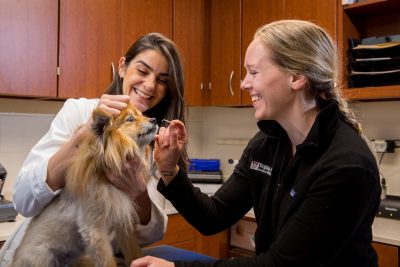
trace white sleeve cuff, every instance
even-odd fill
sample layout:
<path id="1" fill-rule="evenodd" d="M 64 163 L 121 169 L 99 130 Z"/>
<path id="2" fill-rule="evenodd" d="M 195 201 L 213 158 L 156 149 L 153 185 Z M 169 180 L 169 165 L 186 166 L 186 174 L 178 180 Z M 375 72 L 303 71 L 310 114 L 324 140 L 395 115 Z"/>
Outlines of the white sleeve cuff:
<path id="1" fill-rule="evenodd" d="M 152 201 L 151 210 L 151 218 L 148 224 L 144 225 L 138 224 L 136 226 L 137 233 L 140 245 L 142 247 L 149 245 L 162 239 L 164 235 L 166 228 L 168 218 L 164 210 L 160 210 Z"/>

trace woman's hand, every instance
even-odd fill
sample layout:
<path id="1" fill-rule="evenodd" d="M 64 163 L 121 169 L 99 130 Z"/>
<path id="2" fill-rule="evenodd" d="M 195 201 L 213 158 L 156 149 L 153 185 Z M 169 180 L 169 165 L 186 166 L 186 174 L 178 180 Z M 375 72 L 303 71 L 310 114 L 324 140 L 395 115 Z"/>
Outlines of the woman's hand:
<path id="1" fill-rule="evenodd" d="M 158 258 L 150 256 L 146 256 L 135 260 L 132 262 L 130 267 L 173 267 L 175 266 L 173 262 L 169 262 L 165 260 Z"/>
<path id="2" fill-rule="evenodd" d="M 97 107 L 98 108 L 109 114 L 117 115 L 120 114 L 121 110 L 125 108 L 129 102 L 130 98 L 129 95 L 113 95 L 103 94 L 101 97 Z"/>
<path id="3" fill-rule="evenodd" d="M 127 157 L 125 161 L 122 163 L 121 174 L 115 173 L 111 170 L 106 170 L 106 174 L 108 179 L 114 186 L 127 194 L 134 203 L 139 207 L 140 207 L 137 211 L 140 220 L 140 224 L 145 225 L 150 221 L 151 217 L 151 200 L 148 194 L 147 187 L 147 180 L 148 178 L 145 173 L 145 167 L 139 159 L 131 157 Z"/>
<path id="4" fill-rule="evenodd" d="M 105 172 L 110 182 L 117 188 L 124 192 L 134 201 L 140 196 L 147 191 L 147 178 L 145 174 L 145 167 L 139 159 L 129 156 L 122 162 L 121 174 L 116 173 L 111 170 L 106 170 Z"/>
<path id="5" fill-rule="evenodd" d="M 159 132 L 155 139 L 155 143 L 154 158 L 156 162 L 157 167 L 161 174 L 165 184 L 169 184 L 179 171 L 178 161 L 182 154 L 186 145 L 187 141 L 187 137 L 186 130 L 184 125 L 181 121 L 177 120 L 173 120 L 167 128 L 161 127 Z"/>

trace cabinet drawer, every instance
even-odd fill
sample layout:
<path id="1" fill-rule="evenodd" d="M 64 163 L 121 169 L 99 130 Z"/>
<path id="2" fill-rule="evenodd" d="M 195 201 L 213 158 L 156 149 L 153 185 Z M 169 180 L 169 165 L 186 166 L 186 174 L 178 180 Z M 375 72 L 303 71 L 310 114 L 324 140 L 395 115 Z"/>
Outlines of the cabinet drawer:
<path id="1" fill-rule="evenodd" d="M 183 217 L 178 214 L 168 215 L 168 223 L 166 232 L 164 236 L 163 240 L 162 240 L 152 245 L 169 244 L 186 243 L 188 243 L 184 241 L 193 241 L 195 238 L 195 229 L 187 223 Z"/>

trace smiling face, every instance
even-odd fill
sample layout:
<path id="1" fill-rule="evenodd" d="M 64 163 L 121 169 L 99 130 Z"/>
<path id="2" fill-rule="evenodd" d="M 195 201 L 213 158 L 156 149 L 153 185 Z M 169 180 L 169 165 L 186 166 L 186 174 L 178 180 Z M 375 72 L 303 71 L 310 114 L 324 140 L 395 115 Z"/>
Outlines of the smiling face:
<path id="1" fill-rule="evenodd" d="M 245 65 L 247 73 L 241 85 L 242 90 L 247 90 L 250 94 L 255 112 L 255 116 L 257 120 L 279 120 L 286 117 L 287 109 L 292 102 L 294 97 L 293 93 L 291 89 L 292 75 L 281 70 L 272 60 L 272 50 L 265 46 L 263 42 L 257 38 L 252 41 L 247 50 L 245 60 Z"/>
<path id="2" fill-rule="evenodd" d="M 148 49 L 138 54 L 127 66 L 125 63 L 125 58 L 121 58 L 119 73 L 123 80 L 122 88 L 123 94 L 130 95 L 130 103 L 136 107 L 142 112 L 146 111 L 158 104 L 167 93 L 168 81 L 168 63 L 165 57 L 157 50 Z"/>

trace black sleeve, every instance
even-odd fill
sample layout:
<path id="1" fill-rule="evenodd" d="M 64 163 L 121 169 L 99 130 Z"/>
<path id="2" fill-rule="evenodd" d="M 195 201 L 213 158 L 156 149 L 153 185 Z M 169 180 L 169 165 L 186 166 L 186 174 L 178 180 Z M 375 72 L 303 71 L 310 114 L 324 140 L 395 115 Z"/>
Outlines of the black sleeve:
<path id="1" fill-rule="evenodd" d="M 205 235 L 212 235 L 227 229 L 241 218 L 251 209 L 252 205 L 251 189 L 245 163 L 247 157 L 245 152 L 241 158 L 237 167 L 233 173 L 229 178 L 219 189 L 214 195 L 210 197 L 206 194 L 202 193 L 199 188 L 194 187 L 184 171 L 180 170 L 175 178 L 166 187 L 161 178 L 157 188 L 174 206 L 183 217 L 200 232 Z"/>
<path id="2" fill-rule="evenodd" d="M 244 257 L 217 261 L 213 263 L 200 263 L 178 262 L 174 266 L 181 267 L 190 267 L 211 266 L 226 267 L 265 266 L 269 267 L 298 266 L 324 266 L 332 260 L 357 232 L 361 227 L 365 231 L 370 231 L 370 226 L 374 218 L 379 196 L 379 186 L 375 175 L 366 169 L 354 168 L 342 168 L 326 175 L 314 184 L 299 208 L 293 215 L 269 250 L 254 257 Z M 353 255 L 348 255 L 348 266 L 370 266 L 366 263 L 352 262 Z M 354 253 L 368 253 L 365 251 L 356 251 Z M 371 240 L 363 240 L 367 242 Z"/>

